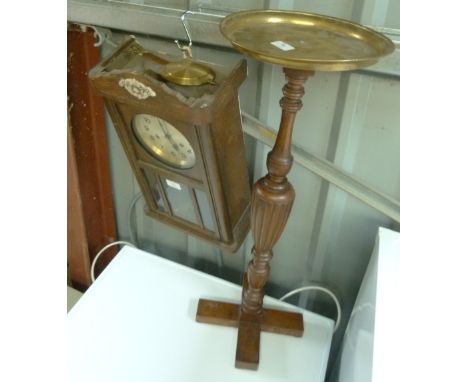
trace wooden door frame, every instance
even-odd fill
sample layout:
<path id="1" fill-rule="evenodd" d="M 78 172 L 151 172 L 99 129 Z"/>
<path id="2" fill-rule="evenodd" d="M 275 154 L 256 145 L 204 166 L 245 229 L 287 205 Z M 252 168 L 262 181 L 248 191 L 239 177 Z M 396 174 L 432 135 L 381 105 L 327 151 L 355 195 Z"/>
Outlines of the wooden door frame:
<path id="1" fill-rule="evenodd" d="M 68 223 L 68 245 L 69 272 L 73 285 L 82 290 L 90 285 L 89 270 L 89 264 L 97 253 L 106 245 L 116 240 L 116 232 L 109 167 L 108 151 L 103 102 L 91 87 L 88 77 L 88 71 L 100 61 L 100 49 L 94 46 L 94 38 L 92 30 L 83 31 L 80 27 L 70 24 L 67 31 L 67 88 L 69 111 L 69 164 L 68 169 L 71 173 L 68 179 L 69 194 L 78 193 L 79 199 L 75 196 L 69 201 L 68 212 L 70 216 Z M 96 267 L 96 274 L 102 271 L 116 254 L 116 249 L 112 248 L 103 254 Z M 80 228 L 79 215 L 82 215 L 85 236 L 79 234 Z M 87 248 L 87 259 L 82 252 L 83 246 Z M 76 166 L 76 177 L 73 176 L 73 166 Z"/>

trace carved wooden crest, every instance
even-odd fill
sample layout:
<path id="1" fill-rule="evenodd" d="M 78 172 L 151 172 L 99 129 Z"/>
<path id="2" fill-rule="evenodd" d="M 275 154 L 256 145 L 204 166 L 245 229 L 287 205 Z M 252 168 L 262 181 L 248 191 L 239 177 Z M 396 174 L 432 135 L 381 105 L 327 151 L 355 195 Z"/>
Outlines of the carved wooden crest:
<path id="1" fill-rule="evenodd" d="M 139 99 L 146 99 L 149 97 L 155 97 L 156 95 L 153 89 L 145 85 L 133 78 L 128 78 L 126 79 L 120 79 L 119 86 L 124 87 L 130 94 Z"/>

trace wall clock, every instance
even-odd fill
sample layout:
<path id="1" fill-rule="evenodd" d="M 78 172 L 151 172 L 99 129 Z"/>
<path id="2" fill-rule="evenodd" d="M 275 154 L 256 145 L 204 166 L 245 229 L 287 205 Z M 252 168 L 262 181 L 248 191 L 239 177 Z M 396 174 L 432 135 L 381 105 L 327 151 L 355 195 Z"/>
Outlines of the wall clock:
<path id="1" fill-rule="evenodd" d="M 167 76 L 168 68 L 178 59 L 145 50 L 131 35 L 117 50 L 90 71 L 89 76 L 94 88 L 101 94 L 146 202 L 145 212 L 152 217 L 197 237 L 215 244 L 228 251 L 236 251 L 244 239 L 249 229 L 251 196 L 241 122 L 238 91 L 247 74 L 246 61 L 242 60 L 233 69 L 202 63 L 212 74 L 206 82 L 196 86 L 188 86 L 170 82 L 169 78 L 184 78 L 184 73 L 171 73 L 171 77 Z M 198 69 L 200 64 L 192 61 L 188 70 Z"/>

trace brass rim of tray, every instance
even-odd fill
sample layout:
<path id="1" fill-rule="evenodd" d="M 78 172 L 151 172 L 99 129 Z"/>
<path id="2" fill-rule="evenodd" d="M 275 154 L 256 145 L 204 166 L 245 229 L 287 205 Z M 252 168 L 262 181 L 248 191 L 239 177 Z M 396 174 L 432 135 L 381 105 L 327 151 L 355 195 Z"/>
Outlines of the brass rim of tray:
<path id="1" fill-rule="evenodd" d="M 390 39 L 371 29 L 353 22 L 337 18 L 311 13 L 291 11 L 271 10 L 256 10 L 236 12 L 225 17 L 220 24 L 221 33 L 227 38 L 236 49 L 257 60 L 294 69 L 328 71 L 354 70 L 374 64 L 382 57 L 391 53 L 395 48 Z"/>

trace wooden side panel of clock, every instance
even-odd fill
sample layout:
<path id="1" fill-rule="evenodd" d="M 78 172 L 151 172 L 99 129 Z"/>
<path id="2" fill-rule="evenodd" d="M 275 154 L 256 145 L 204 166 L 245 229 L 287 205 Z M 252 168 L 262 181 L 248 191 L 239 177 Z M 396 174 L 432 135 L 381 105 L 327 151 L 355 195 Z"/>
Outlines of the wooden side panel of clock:
<path id="1" fill-rule="evenodd" d="M 229 192 L 225 192 L 229 216 L 232 222 L 237 223 L 245 212 L 249 207 L 251 199 L 251 189 L 250 191 L 246 157 L 241 120 L 240 109 L 237 94 L 233 92 L 230 99 L 220 113 L 215 115 L 211 131 L 213 139 L 218 143 L 214 145 L 216 154 L 220 168 L 221 181 L 223 182 L 223 188 Z"/>
<path id="2" fill-rule="evenodd" d="M 227 209 L 227 218 L 231 225 L 233 233 L 233 241 L 240 245 L 247 235 L 250 225 L 250 209 L 251 195 L 242 126 L 238 93 L 238 89 L 247 76 L 247 65 L 246 60 L 241 60 L 231 73 L 217 94 L 216 101 L 213 107 L 215 111 L 210 126 L 210 132 L 213 142 L 215 161 L 218 165 L 218 170 Z"/>

